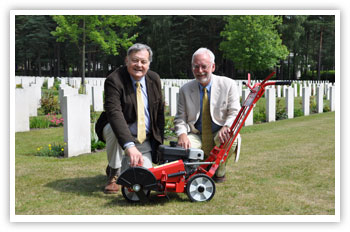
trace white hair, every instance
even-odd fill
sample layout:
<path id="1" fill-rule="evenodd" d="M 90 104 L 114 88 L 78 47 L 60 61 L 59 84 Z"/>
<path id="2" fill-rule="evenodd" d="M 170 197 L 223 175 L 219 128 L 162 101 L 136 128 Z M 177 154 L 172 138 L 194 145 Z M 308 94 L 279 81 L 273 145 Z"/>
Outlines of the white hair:
<path id="1" fill-rule="evenodd" d="M 203 48 L 200 48 L 196 51 L 194 53 L 192 57 L 192 64 L 194 60 L 194 57 L 200 54 L 207 53 L 210 57 L 210 61 L 211 63 L 215 63 L 215 56 L 212 51 L 208 50 L 210 49 L 205 48 L 201 47 Z"/>

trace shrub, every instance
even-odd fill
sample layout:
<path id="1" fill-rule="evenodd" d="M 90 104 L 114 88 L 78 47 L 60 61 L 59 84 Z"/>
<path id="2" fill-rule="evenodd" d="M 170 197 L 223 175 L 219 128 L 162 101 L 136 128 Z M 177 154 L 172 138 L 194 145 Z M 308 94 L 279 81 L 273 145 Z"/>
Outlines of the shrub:
<path id="1" fill-rule="evenodd" d="M 54 90 L 58 90 L 59 89 L 60 81 L 56 78 L 55 77 L 54 82 L 52 89 Z"/>
<path id="2" fill-rule="evenodd" d="M 36 155 L 38 156 L 53 157 L 63 157 L 64 155 L 64 145 L 66 145 L 67 144 L 62 145 L 58 144 L 52 144 L 54 145 L 48 144 L 48 146 L 44 147 L 39 147 L 38 146 Z"/>
<path id="3" fill-rule="evenodd" d="M 310 112 L 313 113 L 317 113 L 317 107 L 316 98 L 315 96 L 311 96 L 310 99 Z"/>
<path id="4" fill-rule="evenodd" d="M 92 138 L 91 141 L 91 151 L 93 152 L 97 150 L 101 150 L 105 148 L 106 144 L 105 143 L 94 138 Z"/>
<path id="5" fill-rule="evenodd" d="M 36 116 L 38 117 L 30 117 L 30 128 L 49 128 L 50 124 L 50 122 L 46 117 L 40 116 Z"/>
<path id="6" fill-rule="evenodd" d="M 298 117 L 303 116 L 303 111 L 300 109 L 294 109 L 294 117 Z"/>
<path id="7" fill-rule="evenodd" d="M 171 137 L 172 137 L 176 136 L 175 131 L 174 124 L 173 120 L 174 122 L 174 117 L 167 116 L 166 118 L 165 116 L 165 124 L 164 131 L 164 135 L 166 138 Z"/>
<path id="8" fill-rule="evenodd" d="M 259 110 L 258 112 L 252 112 L 254 113 L 253 116 L 253 122 L 254 124 L 258 124 L 266 121 L 266 116 L 265 112 L 263 112 Z"/>
<path id="9" fill-rule="evenodd" d="M 283 104 L 283 102 L 281 98 L 278 98 L 276 104 L 276 120 L 280 120 L 287 119 L 288 117 L 287 113 L 286 112 L 285 104 Z"/>
<path id="10" fill-rule="evenodd" d="M 42 87 L 42 88 L 47 89 L 48 89 L 48 80 L 44 80 Z"/>
<path id="11" fill-rule="evenodd" d="M 46 114 L 52 113 L 56 114 L 60 113 L 60 107 L 58 99 L 58 96 L 56 96 L 52 93 L 54 92 L 48 91 L 50 92 L 45 92 L 45 93 L 41 99 L 40 101 L 41 103 L 41 107 L 45 115 Z"/>
<path id="12" fill-rule="evenodd" d="M 330 109 L 329 105 L 324 105 L 323 112 L 329 112 L 330 110 Z"/>
<path id="13" fill-rule="evenodd" d="M 50 112 L 46 117 L 49 122 L 50 122 L 50 126 L 57 127 L 63 126 L 64 122 L 64 119 L 62 117 L 58 117 L 57 115 L 57 118 L 55 112 L 54 114 L 50 114 Z"/>

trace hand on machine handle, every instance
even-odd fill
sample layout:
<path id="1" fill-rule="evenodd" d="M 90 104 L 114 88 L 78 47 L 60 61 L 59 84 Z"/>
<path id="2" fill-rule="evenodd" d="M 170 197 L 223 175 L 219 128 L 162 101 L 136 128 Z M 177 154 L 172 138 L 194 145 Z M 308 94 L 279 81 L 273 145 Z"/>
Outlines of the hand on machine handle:
<path id="1" fill-rule="evenodd" d="M 178 145 L 186 149 L 192 148 L 191 147 L 191 143 L 186 133 L 184 133 L 180 135 L 178 139 Z"/>
<path id="2" fill-rule="evenodd" d="M 218 137 L 220 141 L 220 143 L 224 143 L 230 139 L 230 128 L 228 126 L 224 126 L 219 130 L 218 135 Z"/>
<path id="3" fill-rule="evenodd" d="M 130 159 L 130 166 L 132 167 L 139 166 L 143 166 L 143 162 L 144 162 L 142 154 L 136 147 L 137 146 L 132 146 L 125 151 L 126 155 L 128 155 Z"/>

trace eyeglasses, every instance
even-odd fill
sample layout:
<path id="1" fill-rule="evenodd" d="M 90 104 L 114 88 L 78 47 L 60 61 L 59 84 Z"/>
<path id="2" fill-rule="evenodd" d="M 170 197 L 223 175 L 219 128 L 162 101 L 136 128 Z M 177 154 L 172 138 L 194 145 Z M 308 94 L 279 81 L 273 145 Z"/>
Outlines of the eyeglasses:
<path id="1" fill-rule="evenodd" d="M 142 65 L 145 65 L 149 63 L 149 60 L 145 60 L 141 59 L 142 60 L 138 59 L 131 59 L 131 61 L 130 59 L 131 63 L 136 64 L 140 62 L 141 62 Z"/>
<path id="2" fill-rule="evenodd" d="M 195 70 L 199 70 L 201 68 L 203 70 L 207 70 L 213 65 L 209 64 L 207 65 L 192 65 L 192 69 Z"/>

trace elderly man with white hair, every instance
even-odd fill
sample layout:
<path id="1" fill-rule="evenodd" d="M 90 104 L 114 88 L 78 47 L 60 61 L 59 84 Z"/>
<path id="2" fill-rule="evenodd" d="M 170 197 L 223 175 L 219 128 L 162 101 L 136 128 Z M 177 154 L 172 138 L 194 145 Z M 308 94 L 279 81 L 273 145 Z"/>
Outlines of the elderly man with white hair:
<path id="1" fill-rule="evenodd" d="M 195 79 L 189 82 L 180 88 L 177 109 L 177 113 L 174 120 L 175 130 L 178 137 L 178 145 L 184 148 L 198 148 L 203 150 L 207 159 L 214 145 L 219 145 L 229 139 L 230 128 L 236 117 L 240 109 L 239 95 L 236 82 L 230 78 L 213 74 L 215 70 L 215 56 L 208 48 L 200 48 L 192 55 L 192 69 Z M 217 183 L 225 181 L 226 167 L 226 162 L 219 166 L 213 178 Z M 228 157 L 229 159 L 235 151 L 236 153 L 237 142 L 240 138 L 239 135 L 233 144 Z"/>

